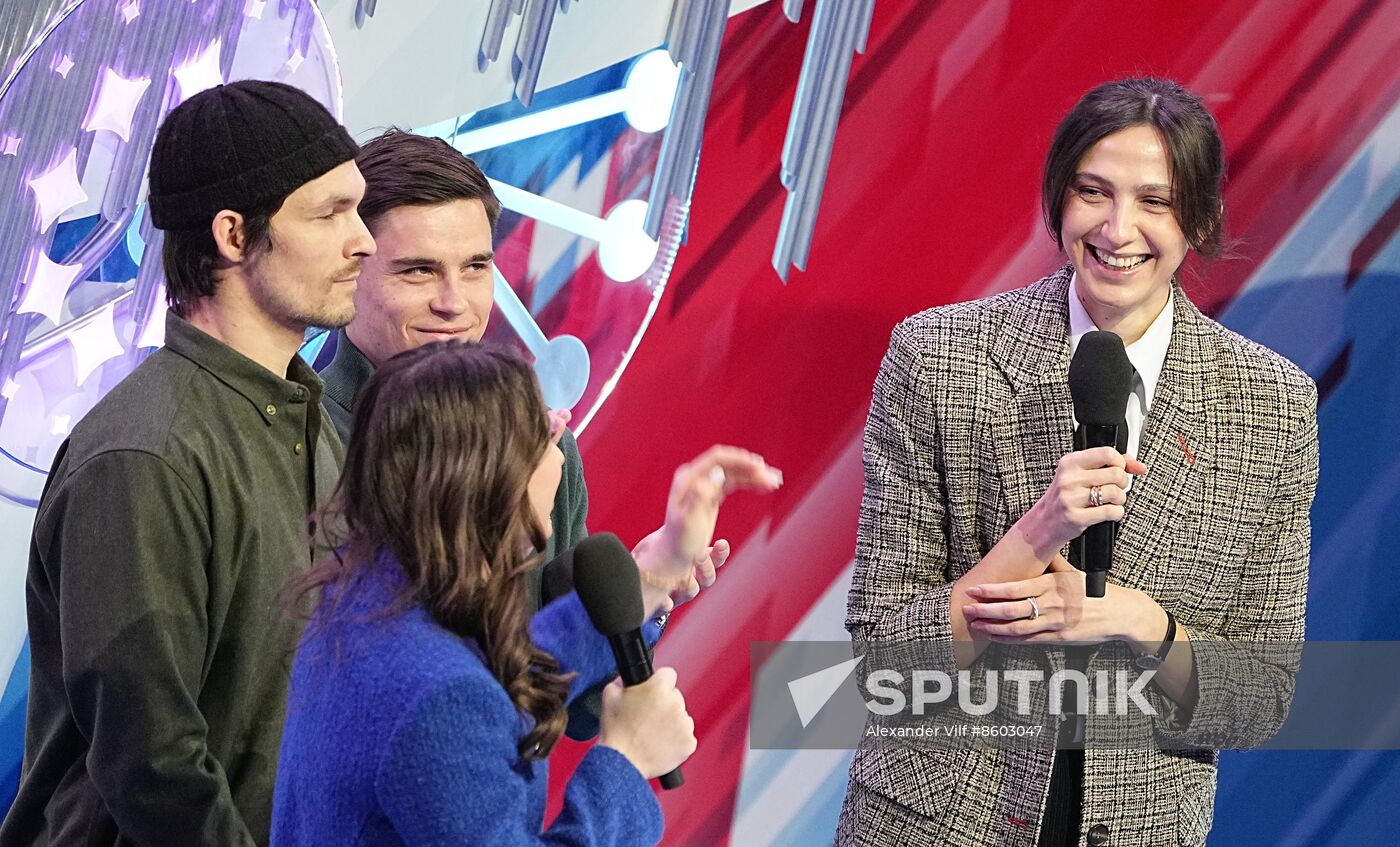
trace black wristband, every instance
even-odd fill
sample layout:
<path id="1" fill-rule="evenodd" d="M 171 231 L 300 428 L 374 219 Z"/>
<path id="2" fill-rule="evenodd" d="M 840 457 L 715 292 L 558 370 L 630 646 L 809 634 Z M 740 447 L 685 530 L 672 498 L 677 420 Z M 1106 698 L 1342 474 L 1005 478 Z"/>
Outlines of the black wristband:
<path id="1" fill-rule="evenodd" d="M 1159 668 L 1165 661 L 1175 639 L 1177 625 L 1174 617 L 1169 610 L 1164 609 L 1168 621 L 1167 629 L 1159 649 L 1154 653 L 1140 653 L 1135 660 L 1136 667 L 1146 670 Z"/>

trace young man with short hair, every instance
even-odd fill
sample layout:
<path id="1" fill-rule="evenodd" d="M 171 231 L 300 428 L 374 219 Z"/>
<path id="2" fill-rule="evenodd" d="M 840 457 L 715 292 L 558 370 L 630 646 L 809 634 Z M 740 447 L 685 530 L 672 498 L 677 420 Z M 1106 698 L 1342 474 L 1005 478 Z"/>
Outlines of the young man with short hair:
<path id="1" fill-rule="evenodd" d="M 326 384 L 325 407 L 345 439 L 349 438 L 356 394 L 378 366 L 396 354 L 436 340 L 479 341 L 484 334 L 494 302 L 493 231 L 502 206 L 478 165 L 442 140 L 391 129 L 365 144 L 357 160 L 367 184 L 360 211 L 381 249 L 367 264 L 356 297 L 356 318 L 338 334 L 334 358 L 321 372 Z M 780 485 L 781 474 L 749 451 L 717 445 L 676 470 L 662 525 L 634 549 L 644 580 L 669 592 L 676 603 L 686 602 L 711 583 L 730 552 L 727 540 L 709 546 L 724 493 L 746 489 L 769 493 Z M 551 518 L 554 530 L 549 553 L 571 547 L 586 536 L 587 495 L 581 457 L 572 434 L 563 429 L 559 445 L 566 459 Z M 596 734 L 597 698 L 588 695 L 575 701 L 567 734 L 578 740 Z M 530 589 L 535 608 L 568 589 L 568 578 L 548 568 L 531 573 Z"/>

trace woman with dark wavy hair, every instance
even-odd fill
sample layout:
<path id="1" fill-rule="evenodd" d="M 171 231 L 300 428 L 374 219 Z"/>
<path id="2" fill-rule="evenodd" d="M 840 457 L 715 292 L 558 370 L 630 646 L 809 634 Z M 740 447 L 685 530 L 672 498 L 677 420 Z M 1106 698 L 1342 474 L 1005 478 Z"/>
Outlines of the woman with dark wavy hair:
<path id="1" fill-rule="evenodd" d="M 534 374 L 518 354 L 494 347 L 442 341 L 399 354 L 377 370 L 360 400 L 341 484 L 324 518 L 337 551 L 292 586 L 294 598 L 317 594 L 315 609 L 296 655 L 276 786 L 272 842 L 279 845 L 464 844 L 652 844 L 661 837 L 662 817 L 647 780 L 675 768 L 696 748 L 692 725 L 670 669 L 662 669 L 644 686 L 606 689 L 599 738 L 570 781 L 561 815 L 541 833 L 547 783 L 546 758 L 564 730 L 568 699 L 607 678 L 614 669 L 610 650 L 571 593 L 529 618 L 524 575 L 539 562 L 562 462 Z M 644 588 L 649 616 L 667 605 L 665 593 Z"/>

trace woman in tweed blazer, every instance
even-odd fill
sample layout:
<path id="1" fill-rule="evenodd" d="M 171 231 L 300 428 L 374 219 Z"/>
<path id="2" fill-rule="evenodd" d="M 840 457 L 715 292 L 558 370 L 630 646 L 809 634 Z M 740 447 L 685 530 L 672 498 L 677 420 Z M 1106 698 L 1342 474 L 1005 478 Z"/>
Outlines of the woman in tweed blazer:
<path id="1" fill-rule="evenodd" d="M 860 654 L 886 641 L 955 644 L 959 666 L 967 667 L 989 643 L 1094 643 L 1090 671 L 1131 668 L 1135 656 L 1161 652 L 1170 614 L 1177 626 L 1172 648 L 1152 683 L 1152 698 L 1164 707 L 1153 748 L 1087 749 L 1071 778 L 1063 770 L 1072 757 L 1056 750 L 923 749 L 868 737 L 856 754 L 836 840 L 842 845 L 1204 845 L 1212 821 L 1218 747 L 1257 745 L 1278 730 L 1291 702 L 1296 661 L 1204 649 L 1203 642 L 1302 642 L 1309 552 L 1309 510 L 1317 479 L 1316 390 L 1311 380 L 1292 363 L 1201 315 L 1175 281 L 1188 249 L 1209 255 L 1221 245 L 1223 156 L 1216 123 L 1198 98 L 1167 80 L 1135 79 L 1103 84 L 1086 95 L 1058 128 L 1046 165 L 1043 198 L 1047 225 L 1071 263 L 1025 288 L 912 316 L 896 328 L 877 379 L 865 439 L 866 484 L 847 622 Z M 1170 331 L 1132 459 L 1105 448 L 1073 453 L 1068 368 L 1071 352 L 1071 296 L 1099 329 L 1117 332 L 1128 345 Z M 1106 598 L 1086 599 L 1083 574 L 1066 564 L 1059 551 L 1088 525 L 1121 520 Z"/>

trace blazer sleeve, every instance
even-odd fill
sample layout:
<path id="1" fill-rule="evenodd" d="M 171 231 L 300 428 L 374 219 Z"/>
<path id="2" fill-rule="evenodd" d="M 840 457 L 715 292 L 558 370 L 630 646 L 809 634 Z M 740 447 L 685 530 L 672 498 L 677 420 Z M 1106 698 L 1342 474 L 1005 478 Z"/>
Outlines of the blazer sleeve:
<path id="1" fill-rule="evenodd" d="M 615 659 L 607 639 L 594 628 L 576 593 L 572 592 L 549 603 L 532 617 L 529 626 L 531 637 L 536 646 L 558 659 L 561 671 L 577 674 L 570 683 L 569 701 L 600 687 L 617 674 Z"/>
<path id="2" fill-rule="evenodd" d="M 1293 407 L 1282 422 L 1283 440 L 1273 497 L 1240 569 L 1235 603 L 1223 627 L 1218 633 L 1196 628 L 1191 633 L 1198 688 L 1197 702 L 1189 713 L 1162 697 L 1167 712 L 1159 729 L 1159 739 L 1165 746 L 1184 745 L 1217 748 L 1248 748 L 1264 743 L 1280 729 L 1291 707 L 1304 636 L 1310 550 L 1310 510 L 1318 481 L 1319 457 L 1316 387 L 1304 376 L 1302 385 L 1286 386 Z"/>
<path id="3" fill-rule="evenodd" d="M 520 720 L 492 678 L 485 675 L 454 680 L 424 697 L 396 728 L 376 777 L 375 790 L 384 813 L 405 845 L 485 844 L 512 847 L 519 845 L 649 845 L 658 842 L 663 831 L 660 807 L 645 778 L 616 750 L 596 746 L 587 753 L 566 786 L 563 809 L 550 827 L 540 833 L 536 810 L 532 809 L 525 767 L 519 760 L 514 731 Z M 545 779 L 542 770 L 532 778 Z"/>
<path id="4" fill-rule="evenodd" d="M 876 380 L 863 441 L 865 486 L 861 508 L 852 586 L 848 599 L 846 625 L 855 642 L 857 652 L 864 652 L 868 641 L 939 642 L 951 645 L 952 633 L 949 610 L 952 582 L 948 576 L 949 550 L 945 485 L 939 465 L 932 371 L 921 350 L 928 340 L 915 338 L 909 320 L 896 327 Z"/>

